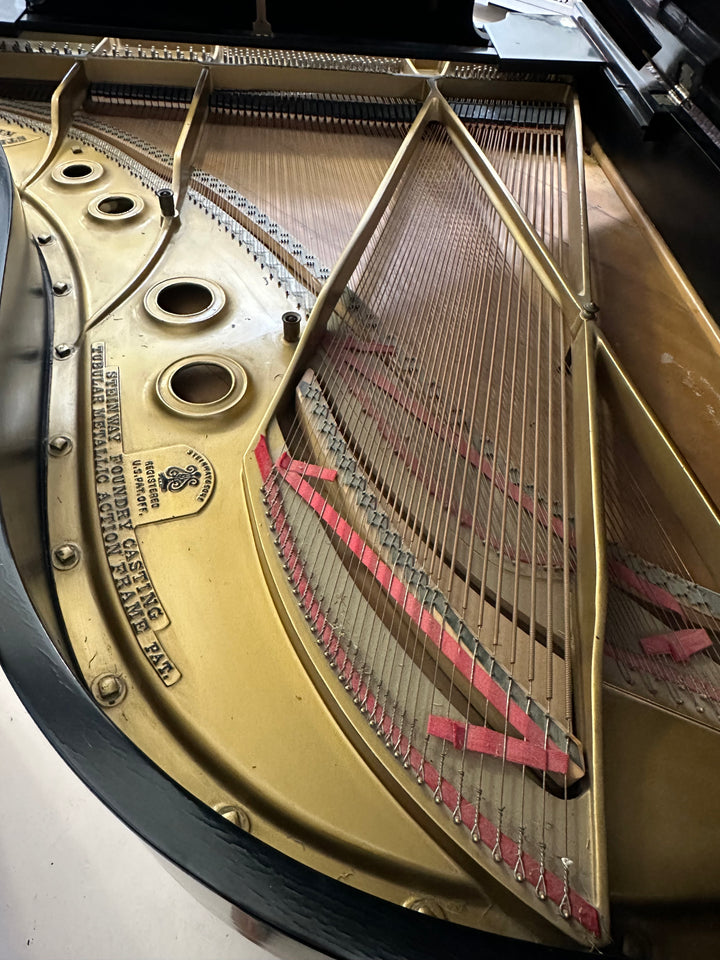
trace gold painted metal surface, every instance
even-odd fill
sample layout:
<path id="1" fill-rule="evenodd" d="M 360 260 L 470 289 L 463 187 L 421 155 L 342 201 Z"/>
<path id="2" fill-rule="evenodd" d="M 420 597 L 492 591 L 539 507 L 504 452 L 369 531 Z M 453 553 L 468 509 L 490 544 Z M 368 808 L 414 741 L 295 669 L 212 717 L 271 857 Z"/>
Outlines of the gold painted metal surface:
<path id="1" fill-rule="evenodd" d="M 717 880 L 700 878 L 697 863 L 719 847 L 716 792 L 703 792 L 703 771 L 718 761 L 718 702 L 705 696 L 719 654 L 713 600 L 720 588 L 720 542 L 713 467 L 705 467 L 696 442 L 687 456 L 708 493 L 678 453 L 677 423 L 663 427 L 624 369 L 637 361 L 590 318 L 624 264 L 593 261 L 593 231 L 605 191 L 613 191 L 584 157 L 578 99 L 563 85 L 463 79 L 453 64 L 338 60 L 336 67 L 256 64 L 247 52 L 218 49 L 160 63 L 107 38 L 66 74 L 51 104 L 0 101 L 2 134 L 16 182 L 22 183 L 27 230 L 36 238 L 55 285 L 49 437 L 69 438 L 71 445 L 48 457 L 48 538 L 54 561 L 55 586 L 74 662 L 107 715 L 178 782 L 214 808 L 242 808 L 238 828 L 356 888 L 402 904 L 432 903 L 449 920 L 521 938 L 598 948 L 611 939 L 614 906 L 720 897 Z M 410 388 L 425 356 L 456 358 L 446 382 L 478 383 L 497 407 L 497 436 L 484 430 L 479 455 L 504 501 L 498 558 L 484 560 L 482 587 L 469 588 L 473 551 L 446 497 L 428 490 L 427 503 L 441 504 L 447 549 L 437 550 L 429 580 L 447 595 L 447 608 L 426 608 L 473 666 L 444 699 L 434 689 L 425 714 L 473 717 L 475 725 L 504 736 L 502 754 L 467 763 L 481 796 L 463 797 L 465 743 L 458 787 L 452 747 L 436 751 L 389 718 L 401 686 L 366 708 L 371 680 L 354 674 L 362 638 L 318 644 L 316 607 L 305 604 L 310 577 L 292 576 L 301 562 L 353 572 L 354 561 L 335 531 L 321 533 L 325 507 L 314 517 L 292 494 L 278 491 L 290 473 L 279 466 L 285 453 L 336 473 L 334 448 L 312 422 L 320 407 L 329 436 L 344 436 L 388 528 L 420 555 L 412 502 L 395 495 L 402 457 L 368 433 L 370 401 L 326 390 L 335 375 L 330 336 L 367 336 L 358 318 L 373 316 L 369 379 L 398 372 L 386 358 L 397 337 L 366 279 L 376 267 L 383 235 L 400 218 L 412 214 L 413 183 L 422 185 L 430 209 L 443 210 L 430 174 L 421 165 L 435 141 L 450 188 L 467 177 L 457 236 L 482 236 L 500 271 L 505 256 L 509 281 L 468 321 L 467 356 L 473 357 L 471 332 L 491 329 L 493 311 L 547 330 L 547 369 L 530 395 L 565 440 L 547 448 L 560 466 L 563 506 L 537 492 L 554 468 L 542 467 L 524 488 L 525 441 L 512 440 L 523 391 L 482 380 L 483 354 L 467 361 L 452 333 L 450 292 L 465 276 L 451 257 L 440 267 L 429 233 L 407 238 L 407 274 L 386 288 L 387 313 L 411 286 L 412 261 L 436 278 L 441 293 L 428 331 L 418 324 L 416 370 L 409 364 L 397 381 Z M 417 117 L 391 124 L 310 118 L 276 106 L 271 119 L 243 108 L 221 129 L 211 90 L 414 102 Z M 660 631 L 705 631 L 711 647 L 693 655 L 656 689 L 635 670 L 644 637 L 622 633 L 614 610 L 640 607 Z M 406 605 L 412 582 L 405 580 L 399 612 L 388 612 L 390 591 L 358 576 L 342 581 L 358 619 L 412 670 L 411 643 L 423 636 Z M 509 773 L 504 795 L 511 697 L 542 720 L 569 756 L 567 774 Z M 452 102 L 513 99 L 562 106 L 564 121 L 543 140 L 544 132 L 516 120 L 517 134 L 459 119 Z M 286 164 L 299 189 L 318 190 L 323 216 L 273 192 L 283 156 L 270 157 L 265 184 L 251 146 L 281 127 L 304 151 Z M 345 516 L 387 570 L 399 570 L 350 490 L 338 478 L 311 479 L 323 502 Z M 148 83 L 188 88 L 187 102 L 144 104 L 154 115 L 143 118 L 131 102 L 112 106 L 95 97 L 98 84 Z M 507 529 L 522 545 L 522 516 L 535 530 L 544 515 L 548 558 L 541 603 L 537 559 L 502 554 Z M 473 689 L 478 649 L 487 648 L 489 683 L 504 676 L 506 713 Z M 460 416 L 440 399 L 426 434 L 466 430 L 471 451 L 475 413 Z M 54 75 L 39 53 L 2 55 L 6 76 Z M 563 676 L 538 693 L 507 649 L 534 651 L 547 677 Z M 643 468 L 629 462 L 636 498 L 619 503 L 616 491 L 629 443 Z M 494 642 L 478 630 L 473 651 L 461 603 L 496 624 Z M 702 603 L 686 601 L 667 609 L 660 600 L 680 583 L 704 591 Z M 506 367 L 526 354 L 525 391 L 533 339 L 507 336 Z M 649 541 L 617 541 L 647 502 Z M 299 344 L 285 343 L 282 313 L 296 308 L 304 320 Z M 416 659 L 418 696 L 443 653 Z M 58 164 L 86 164 L 98 177 L 52 178 Z M 177 215 L 162 216 L 157 189 L 172 188 Z M 256 455 L 259 443 L 268 442 L 271 482 Z M 682 686 L 691 668 L 700 677 L 697 696 Z M 312 156 L 313 135 L 324 147 L 322 164 Z M 422 473 L 427 488 L 447 469 Z M 454 812 L 443 793 L 444 782 L 458 799 Z M 297 554 L 283 552 L 290 530 Z M 654 483 L 672 507 L 658 505 Z"/>

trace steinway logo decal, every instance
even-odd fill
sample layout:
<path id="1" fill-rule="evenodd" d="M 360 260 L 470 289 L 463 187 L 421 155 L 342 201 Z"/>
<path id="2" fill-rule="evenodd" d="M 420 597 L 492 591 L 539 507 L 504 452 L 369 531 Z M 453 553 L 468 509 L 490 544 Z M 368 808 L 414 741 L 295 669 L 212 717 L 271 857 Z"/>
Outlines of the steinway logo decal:
<path id="1" fill-rule="evenodd" d="M 158 477 L 159 486 L 161 490 L 173 493 L 182 490 L 187 486 L 197 487 L 200 483 L 201 477 L 201 473 L 192 463 L 184 469 L 174 466 L 168 467 L 165 471 L 160 473 Z"/>

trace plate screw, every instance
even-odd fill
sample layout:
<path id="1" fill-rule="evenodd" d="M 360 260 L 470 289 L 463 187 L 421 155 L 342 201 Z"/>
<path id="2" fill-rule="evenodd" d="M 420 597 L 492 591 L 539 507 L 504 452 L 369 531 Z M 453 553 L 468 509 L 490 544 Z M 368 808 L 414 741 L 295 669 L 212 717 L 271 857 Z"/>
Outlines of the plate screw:
<path id="1" fill-rule="evenodd" d="M 69 569 L 75 567 L 79 561 L 80 555 L 79 547 L 75 544 L 68 542 L 61 545 L 54 550 L 52 556 L 53 565 L 59 569 Z"/>
<path id="2" fill-rule="evenodd" d="M 72 355 L 73 351 L 73 347 L 66 343 L 61 343 L 56 345 L 55 350 L 55 354 L 58 359 L 66 359 Z"/>
<path id="3" fill-rule="evenodd" d="M 403 906 L 414 911 L 441 919 L 446 919 L 446 913 L 439 903 L 433 899 L 429 898 L 410 898 L 404 902 Z"/>
<path id="4" fill-rule="evenodd" d="M 96 700 L 103 706 L 113 706 L 117 704 L 126 697 L 127 690 L 127 686 L 124 680 L 118 675 L 109 673 L 98 676 L 94 679 L 91 685 L 91 691 Z"/>
<path id="5" fill-rule="evenodd" d="M 58 435 L 50 439 L 49 444 L 48 444 L 51 455 L 58 457 L 69 453 L 73 445 L 71 439 L 65 436 Z"/>
<path id="6" fill-rule="evenodd" d="M 70 288 L 68 283 L 64 281 L 56 281 L 53 285 L 53 293 L 59 296 L 66 295 L 69 291 Z"/>
<path id="7" fill-rule="evenodd" d="M 301 318 L 299 313 L 293 311 L 289 311 L 282 314 L 283 334 L 283 339 L 289 343 L 296 343 L 299 339 Z"/>
<path id="8" fill-rule="evenodd" d="M 250 832 L 250 819 L 248 814 L 243 808 L 236 805 L 228 804 L 218 804 L 214 809 L 222 816 L 229 821 L 247 832 Z"/>
<path id="9" fill-rule="evenodd" d="M 160 209 L 162 216 L 170 218 L 175 217 L 177 211 L 176 211 L 174 195 L 172 190 L 166 188 L 158 191 L 157 195 L 159 200 Z"/>
<path id="10" fill-rule="evenodd" d="M 52 235 L 48 234 L 42 234 L 37 236 L 37 241 L 39 245 L 47 245 L 53 241 Z"/>

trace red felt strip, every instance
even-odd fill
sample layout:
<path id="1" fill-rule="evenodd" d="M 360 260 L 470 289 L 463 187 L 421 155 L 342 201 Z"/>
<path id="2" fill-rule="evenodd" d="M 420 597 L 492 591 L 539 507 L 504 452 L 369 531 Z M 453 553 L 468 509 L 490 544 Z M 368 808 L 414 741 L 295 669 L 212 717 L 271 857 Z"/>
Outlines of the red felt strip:
<path id="1" fill-rule="evenodd" d="M 640 643 L 645 653 L 651 655 L 671 655 L 676 662 L 685 662 L 696 653 L 713 645 L 707 631 L 701 628 L 688 629 L 642 638 Z"/>
<path id="2" fill-rule="evenodd" d="M 298 460 L 291 459 L 288 453 L 284 452 L 279 459 L 277 465 L 282 472 L 292 471 L 304 477 L 320 478 L 321 480 L 333 481 L 337 478 L 337 470 L 332 468 L 328 468 Z"/>
<path id="3" fill-rule="evenodd" d="M 261 435 L 254 452 L 263 481 L 266 481 L 272 469 L 272 459 L 268 450 L 265 436 Z"/>
<path id="4" fill-rule="evenodd" d="M 625 650 L 606 642 L 604 648 L 605 654 L 635 671 L 647 674 L 675 686 L 681 691 L 686 690 L 720 703 L 720 688 L 692 674 L 689 667 L 683 668 L 676 666 L 672 660 L 662 660 L 650 659 L 645 655 Z"/>
<path id="5" fill-rule="evenodd" d="M 444 629 L 444 624 L 435 618 L 432 614 L 353 529 L 341 515 L 310 485 L 298 474 L 289 471 L 284 477 L 292 488 L 304 499 L 327 525 L 355 554 L 381 585 L 435 645 L 499 712 L 504 713 L 507 705 L 507 696 L 505 692 L 465 649 L 457 638 Z M 508 715 L 510 724 L 530 742 L 543 745 L 545 739 L 543 730 L 515 702 L 511 700 Z"/>
<path id="6" fill-rule="evenodd" d="M 323 614 L 296 552 L 293 539 L 283 511 L 281 497 L 273 501 L 272 517 L 275 528 L 281 530 L 282 553 L 297 589 L 301 604 L 313 623 L 315 631 L 329 653 L 337 658 L 338 668 L 372 719 L 381 710 L 378 701 L 369 690 L 359 671 L 355 669 L 347 654 L 339 649 L 339 641 Z M 468 801 L 446 780 L 441 781 L 441 796 L 448 810 L 455 811 L 459 801 L 463 824 L 472 831 L 476 824 L 481 841 L 490 849 L 494 849 L 498 836 L 497 827 Z M 441 779 L 434 765 L 423 759 L 417 748 L 410 747 L 408 737 L 385 715 L 377 718 L 385 734 L 390 737 L 403 756 L 407 754 L 411 767 L 416 773 L 422 768 L 424 780 L 433 793 Z M 573 889 L 569 890 L 571 916 L 597 938 L 600 934 L 599 912 Z M 564 896 L 564 881 L 546 868 L 543 874 L 548 898 L 559 906 Z M 265 440 L 262 436 L 254 452 L 263 480 L 267 481 L 273 467 Z M 500 849 L 504 862 L 513 870 L 518 858 L 518 845 L 506 834 L 500 833 Z M 523 851 L 522 860 L 526 880 L 536 887 L 540 879 L 541 869 L 539 862 Z M 277 485 L 273 484 L 273 493 L 277 491 Z"/>
<path id="7" fill-rule="evenodd" d="M 457 750 L 466 749 L 488 755 L 521 765 L 562 774 L 567 774 L 570 757 L 549 741 L 547 748 L 513 737 L 506 736 L 502 733 L 480 725 L 467 724 L 436 715 L 431 715 L 428 722 L 427 734 L 450 741 Z"/>
<path id="8" fill-rule="evenodd" d="M 643 578 L 623 564 L 616 560 L 609 559 L 609 569 L 620 585 L 639 595 L 657 606 L 682 614 L 683 610 L 677 600 L 667 591 Z"/>

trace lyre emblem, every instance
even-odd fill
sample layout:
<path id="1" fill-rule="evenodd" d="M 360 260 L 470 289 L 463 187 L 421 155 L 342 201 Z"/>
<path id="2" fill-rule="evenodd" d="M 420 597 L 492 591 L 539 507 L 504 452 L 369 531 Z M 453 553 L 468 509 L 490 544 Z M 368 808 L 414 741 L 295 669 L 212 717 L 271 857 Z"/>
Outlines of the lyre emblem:
<path id="1" fill-rule="evenodd" d="M 198 486 L 202 475 L 195 465 L 191 464 L 184 469 L 176 466 L 172 466 L 159 474 L 158 479 L 161 490 L 169 492 L 177 492 L 183 489 L 187 486 Z"/>

